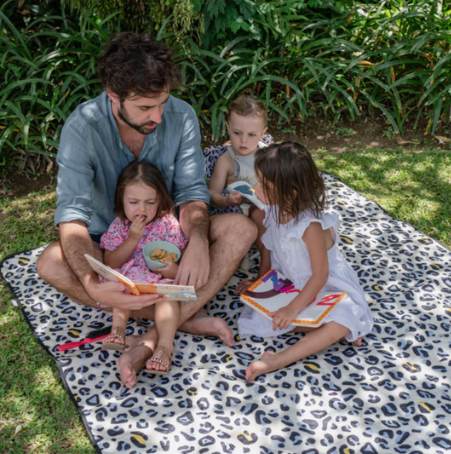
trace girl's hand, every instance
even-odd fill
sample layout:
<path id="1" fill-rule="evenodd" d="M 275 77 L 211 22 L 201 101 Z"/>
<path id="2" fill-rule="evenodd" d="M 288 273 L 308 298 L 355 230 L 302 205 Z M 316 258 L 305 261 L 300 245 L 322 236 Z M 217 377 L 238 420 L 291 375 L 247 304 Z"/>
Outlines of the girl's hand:
<path id="1" fill-rule="evenodd" d="M 277 328 L 284 329 L 288 328 L 293 320 L 295 320 L 299 312 L 299 310 L 293 308 L 289 305 L 280 309 L 275 312 L 268 314 L 273 317 L 273 328 L 274 332 Z"/>
<path id="2" fill-rule="evenodd" d="M 234 191 L 229 194 L 228 194 L 226 198 L 228 203 L 229 203 L 229 206 L 235 205 L 239 205 L 243 200 L 243 198 L 239 192 L 238 191 Z"/>
<path id="3" fill-rule="evenodd" d="M 239 283 L 237 286 L 235 291 L 237 295 L 244 293 L 251 285 L 257 281 L 257 279 L 247 279 L 249 280 L 244 280 L 240 282 Z"/>
<path id="4" fill-rule="evenodd" d="M 145 225 L 146 216 L 138 216 L 132 223 L 129 232 L 129 237 L 136 241 L 140 242 L 139 241 L 143 236 L 146 224 Z"/>
<path id="5" fill-rule="evenodd" d="M 163 268 L 153 269 L 151 271 L 156 274 L 159 274 L 165 278 L 170 279 L 174 279 L 176 275 L 178 270 L 178 266 L 176 263 L 164 260 L 162 263 L 166 264 L 167 266 Z"/>

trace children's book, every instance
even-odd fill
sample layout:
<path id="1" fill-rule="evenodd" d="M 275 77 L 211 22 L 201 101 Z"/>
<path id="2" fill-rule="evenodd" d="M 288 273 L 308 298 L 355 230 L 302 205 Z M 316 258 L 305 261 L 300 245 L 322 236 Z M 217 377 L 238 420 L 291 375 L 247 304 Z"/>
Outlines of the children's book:
<path id="1" fill-rule="evenodd" d="M 120 273 L 108 266 L 97 260 L 88 254 L 84 254 L 88 262 L 96 273 L 109 281 L 121 282 L 127 287 L 130 293 L 135 295 L 146 294 L 157 294 L 165 299 L 170 300 L 189 302 L 197 302 L 197 297 L 194 286 L 186 286 L 166 284 L 135 283 Z"/>
<path id="2" fill-rule="evenodd" d="M 270 319 L 273 319 L 269 314 L 276 311 L 281 308 L 287 306 L 291 301 L 295 299 L 301 290 L 296 289 L 293 283 L 279 272 L 272 269 L 245 291 L 241 296 L 241 300 Z M 317 327 L 321 325 L 324 319 L 346 295 L 346 292 L 322 292 L 300 312 L 297 317 L 291 324 L 296 327 L 302 326 L 309 327 Z"/>
<path id="3" fill-rule="evenodd" d="M 229 192 L 237 191 L 245 198 L 254 205 L 263 210 L 265 205 L 255 196 L 255 192 L 250 184 L 244 181 L 237 181 L 226 186 Z"/>

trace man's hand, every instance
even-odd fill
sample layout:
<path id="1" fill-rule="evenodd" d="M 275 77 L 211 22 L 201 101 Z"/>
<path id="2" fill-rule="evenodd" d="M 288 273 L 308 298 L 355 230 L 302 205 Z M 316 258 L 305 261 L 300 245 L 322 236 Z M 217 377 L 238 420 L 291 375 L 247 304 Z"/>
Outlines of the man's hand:
<path id="1" fill-rule="evenodd" d="M 201 287 L 207 283 L 209 276 L 210 268 L 209 245 L 208 240 L 204 240 L 198 237 L 194 237 L 189 241 L 188 245 L 183 254 L 174 283 L 180 285 L 193 285 L 197 289 Z"/>
<path id="2" fill-rule="evenodd" d="M 102 283 L 91 282 L 86 288 L 87 293 L 97 302 L 102 304 L 107 307 L 116 308 L 135 310 L 139 310 L 145 307 L 150 306 L 156 303 L 159 297 L 160 296 L 154 294 L 134 295 L 124 293 L 125 285 L 117 282 L 106 282 Z"/>
<path id="3" fill-rule="evenodd" d="M 296 319 L 296 317 L 299 313 L 299 310 L 295 309 L 290 304 L 280 309 L 275 312 L 268 314 L 273 317 L 273 328 L 274 332 L 277 328 L 281 329 L 285 329 L 289 327 L 292 321 Z"/>
<path id="4" fill-rule="evenodd" d="M 143 236 L 146 224 L 145 225 L 146 217 L 146 216 L 142 215 L 144 216 L 139 216 L 133 220 L 133 221 L 130 227 L 129 233 L 129 237 L 130 237 L 135 241 L 139 242 Z"/>
<path id="5" fill-rule="evenodd" d="M 232 192 L 226 196 L 227 204 L 228 202 L 229 206 L 238 205 L 243 201 L 243 198 L 239 191 L 234 191 Z"/>
<path id="6" fill-rule="evenodd" d="M 173 279 L 176 277 L 179 266 L 175 263 L 170 261 L 164 260 L 161 262 L 167 265 L 163 268 L 159 268 L 151 269 L 152 273 L 159 274 L 165 278 L 169 279 Z"/>

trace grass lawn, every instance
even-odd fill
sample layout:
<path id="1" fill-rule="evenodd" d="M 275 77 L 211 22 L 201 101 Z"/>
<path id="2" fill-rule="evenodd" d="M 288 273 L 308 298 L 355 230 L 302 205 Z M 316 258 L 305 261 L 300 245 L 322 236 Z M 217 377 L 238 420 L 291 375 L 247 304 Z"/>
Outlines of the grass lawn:
<path id="1" fill-rule="evenodd" d="M 32 335 L 19 310 L 10 303 L 11 295 L 6 286 L 0 284 L 0 334 L 2 342 L 0 346 L 0 452 L 5 454 L 40 453 L 67 453 L 86 454 L 95 452 L 60 378 L 55 363 L 46 355 Z M 338 177 L 352 188 L 378 203 L 393 216 L 407 222 L 451 248 L 451 152 L 439 150 L 412 151 L 371 149 L 337 154 L 322 152 L 315 153 L 315 159 L 320 168 Z M 0 200 L 0 257 L 42 245 L 56 238 L 52 215 L 56 203 L 54 192 L 40 192 L 15 200 Z"/>

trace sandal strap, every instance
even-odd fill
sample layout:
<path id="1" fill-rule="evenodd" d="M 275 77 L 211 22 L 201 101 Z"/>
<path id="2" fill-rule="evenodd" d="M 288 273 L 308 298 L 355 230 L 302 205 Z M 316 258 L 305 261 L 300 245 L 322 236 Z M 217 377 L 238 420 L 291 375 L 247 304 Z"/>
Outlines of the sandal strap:
<path id="1" fill-rule="evenodd" d="M 147 362 L 148 363 L 152 363 L 150 362 L 161 364 L 166 368 L 169 368 L 172 363 L 172 355 L 169 354 L 164 347 L 157 347 L 157 348 L 152 356 Z M 166 361 L 162 359 L 162 355 L 166 355 L 169 361 L 169 362 Z"/>
<path id="2" fill-rule="evenodd" d="M 123 343 L 125 343 L 125 331 L 123 328 L 119 327 L 113 327 L 109 335 L 104 339 L 104 343 L 109 339 L 118 339 Z M 118 333 L 120 332 L 123 334 L 122 335 Z"/>

